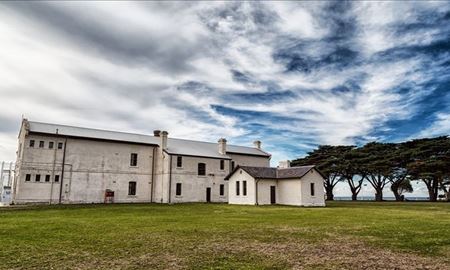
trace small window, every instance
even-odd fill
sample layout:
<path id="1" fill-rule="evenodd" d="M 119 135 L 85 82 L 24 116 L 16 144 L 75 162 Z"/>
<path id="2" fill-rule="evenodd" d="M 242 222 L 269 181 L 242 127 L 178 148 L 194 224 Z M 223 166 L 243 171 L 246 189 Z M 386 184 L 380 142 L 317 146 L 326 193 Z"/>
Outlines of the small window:
<path id="1" fill-rule="evenodd" d="M 44 141 L 40 141 L 39 144 L 39 148 L 44 148 L 44 143 L 45 145 Z"/>
<path id="2" fill-rule="evenodd" d="M 136 153 L 131 153 L 130 164 L 130 166 L 137 166 L 137 164 L 138 154 Z"/>
<path id="3" fill-rule="evenodd" d="M 243 196 L 246 196 L 247 194 L 247 181 L 244 181 L 242 182 L 243 186 Z"/>
<path id="4" fill-rule="evenodd" d="M 128 195 L 136 195 L 136 182 L 132 181 L 130 181 L 129 184 Z"/>
<path id="5" fill-rule="evenodd" d="M 176 186 L 176 194 L 177 196 L 181 196 L 182 192 L 182 185 L 181 183 L 177 183 Z"/>
<path id="6" fill-rule="evenodd" d="M 225 166 L 225 160 L 220 160 L 220 170 L 224 170 Z"/>
<path id="7" fill-rule="evenodd" d="M 38 173 L 35 177 L 35 181 L 38 182 L 40 182 L 40 179 L 41 175 L 39 174 Z"/>
<path id="8" fill-rule="evenodd" d="M 224 196 L 224 184 L 221 184 L 220 187 L 220 196 Z"/>
<path id="9" fill-rule="evenodd" d="M 231 169 L 232 171 L 235 167 L 235 162 L 233 161 L 231 161 Z"/>
<path id="10" fill-rule="evenodd" d="M 198 163 L 198 175 L 206 175 L 206 164 L 204 163 Z"/>
<path id="11" fill-rule="evenodd" d="M 34 147 L 35 145 L 35 140 L 30 140 L 29 147 Z"/>
<path id="12" fill-rule="evenodd" d="M 45 178 L 45 182 L 50 182 L 50 175 L 46 175 Z"/>
<path id="13" fill-rule="evenodd" d="M 177 167 L 180 168 L 182 167 L 182 156 L 177 156 Z"/>
<path id="14" fill-rule="evenodd" d="M 54 142 L 49 142 L 48 148 L 51 149 L 53 149 L 54 145 Z"/>
<path id="15" fill-rule="evenodd" d="M 315 196 L 315 190 L 314 183 L 310 183 L 310 188 L 311 196 Z"/>
<path id="16" fill-rule="evenodd" d="M 59 182 L 60 175 L 59 177 L 59 175 L 55 175 L 54 183 L 55 182 Z"/>
<path id="17" fill-rule="evenodd" d="M 239 184 L 240 185 L 239 181 L 236 181 L 236 195 L 239 196 L 240 194 L 240 189 L 238 188 L 240 188 Z"/>
<path id="18" fill-rule="evenodd" d="M 25 181 L 29 182 L 31 179 L 31 174 L 26 174 L 25 179 Z"/>
<path id="19" fill-rule="evenodd" d="M 60 142 L 58 144 L 58 149 L 63 149 L 63 144 L 64 143 Z"/>

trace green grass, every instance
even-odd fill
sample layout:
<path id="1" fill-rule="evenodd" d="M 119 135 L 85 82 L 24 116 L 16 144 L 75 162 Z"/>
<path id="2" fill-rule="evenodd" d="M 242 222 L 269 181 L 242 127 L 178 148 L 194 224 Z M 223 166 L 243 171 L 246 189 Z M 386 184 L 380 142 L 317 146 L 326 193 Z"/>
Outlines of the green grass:
<path id="1" fill-rule="evenodd" d="M 0 208 L 0 268 L 10 269 L 41 268 L 75 268 L 156 269 L 160 268 L 215 269 L 283 269 L 292 267 L 296 263 L 304 263 L 312 268 L 341 269 L 345 263 L 331 260 L 314 262 L 310 254 L 320 257 L 327 254 L 320 254 L 322 245 L 350 257 L 344 250 L 349 242 L 365 246 L 369 251 L 390 250 L 397 254 L 402 254 L 440 261 L 448 266 L 450 253 L 450 204 L 446 203 L 334 202 L 323 208 L 304 208 L 281 206 L 234 206 L 223 204 L 189 204 L 167 205 L 145 204 L 50 206 L 11 208 Z"/>

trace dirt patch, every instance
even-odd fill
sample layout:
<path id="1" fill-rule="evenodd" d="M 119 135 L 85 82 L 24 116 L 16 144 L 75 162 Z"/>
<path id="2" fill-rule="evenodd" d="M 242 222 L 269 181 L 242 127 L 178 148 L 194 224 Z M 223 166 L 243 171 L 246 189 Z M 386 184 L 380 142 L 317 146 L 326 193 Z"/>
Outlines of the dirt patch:
<path id="1" fill-rule="evenodd" d="M 238 253 L 246 251 L 258 252 L 259 254 L 278 260 L 286 261 L 291 269 L 396 269 L 400 270 L 421 269 L 450 269 L 450 262 L 444 258 L 440 257 L 431 258 L 411 253 L 397 252 L 374 247 L 353 239 L 348 239 L 340 238 L 316 243 L 306 243 L 296 240 L 292 240 L 287 243 L 264 243 L 256 241 L 238 241 L 224 245 L 216 244 L 209 247 L 217 253 Z"/>

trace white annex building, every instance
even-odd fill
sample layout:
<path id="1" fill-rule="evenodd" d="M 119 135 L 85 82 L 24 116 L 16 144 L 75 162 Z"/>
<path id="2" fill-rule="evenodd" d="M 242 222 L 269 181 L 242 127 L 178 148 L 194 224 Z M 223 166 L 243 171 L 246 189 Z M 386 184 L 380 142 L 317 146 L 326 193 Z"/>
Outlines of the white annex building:
<path id="1" fill-rule="evenodd" d="M 45 123 L 29 121 L 24 118 L 20 131 L 12 198 L 13 203 L 92 203 L 115 202 L 151 202 L 166 203 L 189 202 L 228 202 L 228 182 L 224 179 L 237 165 L 269 167 L 271 155 L 261 149 L 261 142 L 256 141 L 252 147 L 228 145 L 224 138 L 215 143 L 169 138 L 166 131 L 155 131 L 153 136 L 125 133 Z"/>
<path id="2" fill-rule="evenodd" d="M 249 166 L 237 166 L 226 178 L 229 182 L 228 184 L 229 204 L 248 204 L 253 205 L 274 204 L 278 204 L 302 206 L 325 206 L 325 202 L 323 185 L 324 179 L 320 172 L 316 170 L 314 166 L 289 167 L 289 161 L 283 165 L 277 168 Z"/>

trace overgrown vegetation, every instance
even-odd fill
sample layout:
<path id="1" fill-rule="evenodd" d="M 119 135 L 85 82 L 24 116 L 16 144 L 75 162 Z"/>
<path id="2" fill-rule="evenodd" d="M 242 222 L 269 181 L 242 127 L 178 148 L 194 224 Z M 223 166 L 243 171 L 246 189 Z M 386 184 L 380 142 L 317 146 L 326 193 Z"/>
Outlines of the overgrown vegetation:
<path id="1" fill-rule="evenodd" d="M 402 193 L 412 191 L 412 187 L 408 183 L 413 180 L 423 181 L 427 187 L 430 201 L 437 201 L 439 188 L 444 192 L 446 200 L 450 202 L 450 137 L 443 137 L 420 139 L 399 143 L 387 143 L 371 142 L 361 147 L 351 146 L 337 146 L 323 145 L 311 152 L 304 158 L 297 159 L 292 162 L 292 166 L 310 165 L 315 164 L 326 178 L 324 184 L 328 200 L 334 200 L 333 190 L 338 181 L 346 181 L 352 193 L 352 200 L 356 200 L 364 180 L 371 184 L 375 192 L 375 201 L 383 201 L 383 189 L 387 184 L 391 184 L 391 189 L 397 201 L 402 201 L 404 197 Z"/>
<path id="2" fill-rule="evenodd" d="M 167 205 L 144 204 L 128 205 L 40 206 L 21 208 L 0 208 L 0 268 L 5 269 L 188 269 L 405 269 L 450 269 L 450 205 L 445 203 L 420 203 L 330 202 L 326 208 L 307 208 L 276 206 L 235 206 L 223 204 L 189 204 Z"/>

